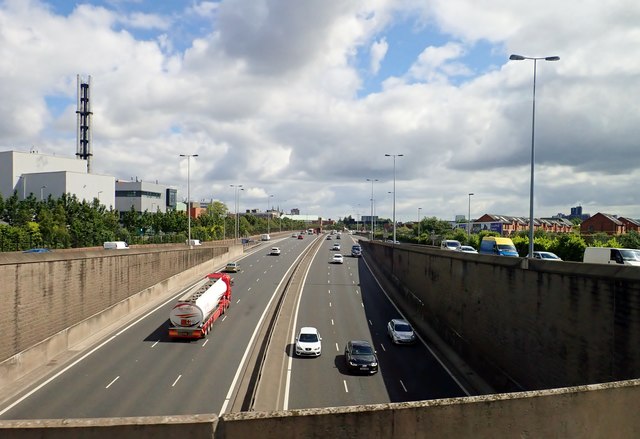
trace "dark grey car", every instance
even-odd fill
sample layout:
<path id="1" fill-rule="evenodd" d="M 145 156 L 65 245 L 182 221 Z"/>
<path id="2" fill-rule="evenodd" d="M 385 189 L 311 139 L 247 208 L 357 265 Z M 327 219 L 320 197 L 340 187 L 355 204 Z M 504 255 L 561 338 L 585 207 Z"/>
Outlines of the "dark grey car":
<path id="1" fill-rule="evenodd" d="M 360 340 L 350 340 L 345 347 L 345 361 L 349 371 L 354 372 L 373 374 L 378 371 L 378 360 L 375 351 L 369 342 Z"/>

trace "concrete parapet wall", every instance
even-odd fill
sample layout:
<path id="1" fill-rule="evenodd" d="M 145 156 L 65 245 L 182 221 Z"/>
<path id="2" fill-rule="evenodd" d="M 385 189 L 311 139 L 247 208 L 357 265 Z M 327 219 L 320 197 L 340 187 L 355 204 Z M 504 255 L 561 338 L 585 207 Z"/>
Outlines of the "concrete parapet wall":
<path id="1" fill-rule="evenodd" d="M 470 255 L 421 246 L 398 246 L 363 242 L 368 259 L 373 261 L 396 292 L 393 299 L 418 328 L 430 326 L 455 350 L 497 389 L 504 391 L 551 388 L 630 379 L 640 376 L 640 269 L 634 267 L 531 260 L 481 255 Z"/>
<path id="2" fill-rule="evenodd" d="M 0 436 L 14 439 L 57 438 L 126 439 L 187 438 L 194 439 L 244 439 L 258 437 L 262 439 L 301 438 L 311 439 L 370 437 L 396 439 L 435 437 L 443 439 L 548 438 L 636 438 L 640 433 L 640 417 L 636 416 L 637 405 L 640 395 L 640 379 L 630 381 L 550 390 L 415 402 L 273 412 L 246 412 L 221 416 L 209 415 L 100 419 L 20 421 L 0 421 Z"/>
<path id="3" fill-rule="evenodd" d="M 52 255 L 46 254 L 17 256 L 20 261 L 0 260 L 0 294 L 7 306 L 0 309 L 0 330 L 5 336 L 0 342 L 0 350 L 7 358 L 0 363 L 0 389 L 42 365 L 46 364 L 57 355 L 81 342 L 91 335 L 146 305 L 163 297 L 169 292 L 210 271 L 227 260 L 242 253 L 242 246 L 188 249 L 181 247 L 149 250 L 104 251 L 100 250 Z M 43 255 L 47 258 L 27 258 Z"/>

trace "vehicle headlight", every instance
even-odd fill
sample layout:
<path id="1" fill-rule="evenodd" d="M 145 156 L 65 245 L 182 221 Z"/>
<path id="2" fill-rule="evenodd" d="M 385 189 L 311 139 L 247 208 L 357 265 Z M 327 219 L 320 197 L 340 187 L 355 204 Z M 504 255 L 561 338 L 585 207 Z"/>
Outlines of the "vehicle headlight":
<path id="1" fill-rule="evenodd" d="M 372 367 L 376 367 L 378 365 L 377 362 L 373 362 L 370 364 Z"/>
<path id="2" fill-rule="evenodd" d="M 353 366 L 357 366 L 357 363 L 355 361 L 351 360 L 349 361 L 349 365 Z"/>

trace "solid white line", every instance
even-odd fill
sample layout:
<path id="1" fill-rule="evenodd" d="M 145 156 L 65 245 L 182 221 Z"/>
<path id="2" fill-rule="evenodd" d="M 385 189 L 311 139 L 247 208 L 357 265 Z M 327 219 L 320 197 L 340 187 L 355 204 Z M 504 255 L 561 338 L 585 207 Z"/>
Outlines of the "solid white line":
<path id="1" fill-rule="evenodd" d="M 406 393 L 408 392 L 402 380 L 400 380 L 400 383 L 402 387 Z"/>
<path id="2" fill-rule="evenodd" d="M 194 283 L 169 299 L 134 322 L 122 329 L 106 340 L 64 368 L 27 393 L 10 405 L 0 411 L 0 416 L 1 416 L 8 411 L 38 391 L 47 385 L 55 379 L 85 359 L 96 351 L 110 342 L 126 331 L 158 310 L 182 295 L 196 283 Z"/>
<path id="3" fill-rule="evenodd" d="M 114 383 L 119 379 L 119 376 L 118 376 L 110 382 L 105 388 L 106 389 L 107 389 Z"/>
<path id="4" fill-rule="evenodd" d="M 348 387 L 346 381 L 347 380 L 343 380 L 344 388 L 346 393 L 348 393 L 349 392 Z"/>
<path id="5" fill-rule="evenodd" d="M 236 386 L 243 368 L 245 362 L 253 345 L 259 329 L 266 315 L 271 303 L 274 299 L 276 293 L 287 276 L 285 275 L 275 289 L 258 322 L 257 323 L 253 333 L 236 371 L 236 373 L 228 391 L 220 411 L 218 415 L 220 416 L 224 414 L 230 402 L 234 389 Z M 295 266 L 295 260 L 288 272 Z M 303 256 L 301 253 L 296 260 Z M 288 360 L 291 361 L 291 356 Z"/>
<path id="6" fill-rule="evenodd" d="M 160 340 L 156 341 L 151 347 L 152 348 L 156 346 L 159 342 Z"/>
<path id="7" fill-rule="evenodd" d="M 172 385 L 172 387 L 175 387 L 176 384 L 180 379 L 182 375 L 178 375 L 178 376 Z"/>

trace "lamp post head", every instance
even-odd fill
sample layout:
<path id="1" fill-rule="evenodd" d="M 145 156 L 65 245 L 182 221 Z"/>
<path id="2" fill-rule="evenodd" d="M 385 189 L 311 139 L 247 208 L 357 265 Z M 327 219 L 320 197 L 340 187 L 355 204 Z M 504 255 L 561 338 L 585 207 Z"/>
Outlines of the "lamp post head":
<path id="1" fill-rule="evenodd" d="M 511 54 L 513 55 L 510 55 L 509 60 L 524 60 L 525 58 L 526 57 L 519 55 L 515 54 Z"/>
<path id="2" fill-rule="evenodd" d="M 556 61 L 560 60 L 560 57 L 558 56 L 551 56 L 549 57 L 544 57 L 545 61 Z"/>

